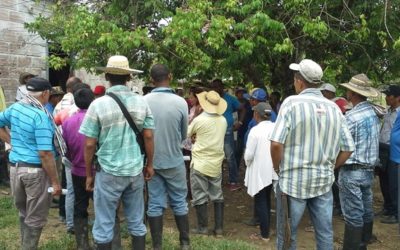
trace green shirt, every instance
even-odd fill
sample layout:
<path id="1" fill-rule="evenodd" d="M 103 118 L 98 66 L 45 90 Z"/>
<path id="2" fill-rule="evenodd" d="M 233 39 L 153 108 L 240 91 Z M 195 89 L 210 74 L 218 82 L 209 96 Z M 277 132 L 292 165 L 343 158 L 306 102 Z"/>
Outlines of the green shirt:
<path id="1" fill-rule="evenodd" d="M 140 148 L 136 140 L 136 136 L 127 121 L 117 103 L 110 97 L 106 95 L 97 99 L 90 105 L 80 128 L 79 132 L 89 137 L 98 139 L 98 148 L 96 153 L 99 163 L 104 171 L 115 176 L 136 176 L 143 170 L 143 156 L 141 155 Z M 125 86 L 121 85 L 117 85 L 108 89 L 106 93 L 112 92 L 118 96 L 131 115 L 136 125 L 140 131 L 144 128 L 149 129 L 154 129 L 154 121 L 150 109 L 142 96 L 134 93 Z"/>

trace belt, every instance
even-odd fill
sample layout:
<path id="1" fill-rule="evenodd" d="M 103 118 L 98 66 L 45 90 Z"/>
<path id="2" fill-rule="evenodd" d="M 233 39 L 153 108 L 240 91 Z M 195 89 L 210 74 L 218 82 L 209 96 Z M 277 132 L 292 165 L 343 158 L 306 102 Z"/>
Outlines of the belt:
<path id="1" fill-rule="evenodd" d="M 344 167 L 342 168 L 345 168 L 347 170 L 372 170 L 375 168 L 372 166 L 370 166 L 358 164 L 346 164 L 342 166 Z"/>
<path id="2" fill-rule="evenodd" d="M 25 167 L 38 168 L 42 168 L 42 164 L 27 163 L 25 162 L 19 162 L 15 163 L 10 163 L 10 166 L 13 167 Z"/>

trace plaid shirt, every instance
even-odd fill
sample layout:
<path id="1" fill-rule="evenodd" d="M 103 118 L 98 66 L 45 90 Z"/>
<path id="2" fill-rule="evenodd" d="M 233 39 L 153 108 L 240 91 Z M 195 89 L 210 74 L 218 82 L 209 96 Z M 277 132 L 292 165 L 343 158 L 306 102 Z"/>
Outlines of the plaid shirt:
<path id="1" fill-rule="evenodd" d="M 108 173 L 117 176 L 136 176 L 143 170 L 143 158 L 140 151 L 140 148 L 136 140 L 136 136 L 127 121 L 117 103 L 110 97 L 106 95 L 97 99 L 90 105 L 79 131 L 81 133 L 88 137 L 95 138 L 98 140 L 98 148 L 96 153 L 99 162 L 103 170 Z M 117 85 L 108 89 L 106 93 L 111 92 L 117 95 L 130 113 L 135 123 L 139 130 L 145 129 L 154 129 L 154 121 L 149 107 L 142 96 L 136 94 L 130 91 L 128 87 L 121 85 Z"/>
<path id="2" fill-rule="evenodd" d="M 365 166 L 369 166 L 373 167 L 377 165 L 378 161 L 380 121 L 374 110 L 372 106 L 369 102 L 365 101 L 358 104 L 351 110 L 346 113 L 345 117 L 356 147 L 354 152 L 346 162 L 345 164 L 360 164 Z"/>
<path id="3" fill-rule="evenodd" d="M 309 88 L 302 91 L 299 95 L 287 97 L 280 109 L 274 130 L 271 134 L 270 140 L 280 143 L 284 145 L 283 156 L 280 165 L 280 171 L 279 184 L 282 191 L 287 194 L 295 198 L 306 199 L 315 197 L 324 194 L 330 190 L 334 180 L 334 175 L 333 171 L 336 159 L 340 151 L 354 151 L 354 144 L 350 132 L 347 127 L 345 119 L 337 105 L 333 102 L 323 97 L 319 89 Z"/>

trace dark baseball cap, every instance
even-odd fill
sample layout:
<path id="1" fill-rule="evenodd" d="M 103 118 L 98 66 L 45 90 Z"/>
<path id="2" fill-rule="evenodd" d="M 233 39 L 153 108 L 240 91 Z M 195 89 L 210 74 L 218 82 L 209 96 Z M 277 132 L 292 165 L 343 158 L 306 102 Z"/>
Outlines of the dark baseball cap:
<path id="1" fill-rule="evenodd" d="M 48 90 L 51 90 L 52 88 L 52 87 L 49 81 L 43 78 L 39 77 L 33 77 L 27 82 L 26 87 L 28 91 L 37 92 Z"/>
<path id="2" fill-rule="evenodd" d="M 393 85 L 395 84 L 391 85 L 390 85 L 385 88 L 382 92 L 388 96 L 392 96 L 391 95 L 396 97 L 400 96 L 400 86 L 398 85 Z"/>

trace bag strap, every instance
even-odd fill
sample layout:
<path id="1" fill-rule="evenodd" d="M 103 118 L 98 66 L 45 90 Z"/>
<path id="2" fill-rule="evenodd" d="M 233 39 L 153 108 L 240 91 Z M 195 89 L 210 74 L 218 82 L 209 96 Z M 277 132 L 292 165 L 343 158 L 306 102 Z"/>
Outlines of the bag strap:
<path id="1" fill-rule="evenodd" d="M 136 136 L 137 143 L 139 144 L 142 155 L 144 155 L 145 154 L 144 141 L 143 137 L 141 133 L 137 127 L 128 111 L 124 105 L 118 97 L 113 93 L 110 92 L 106 94 L 116 101 L 120 108 L 127 121 L 134 132 Z"/>

